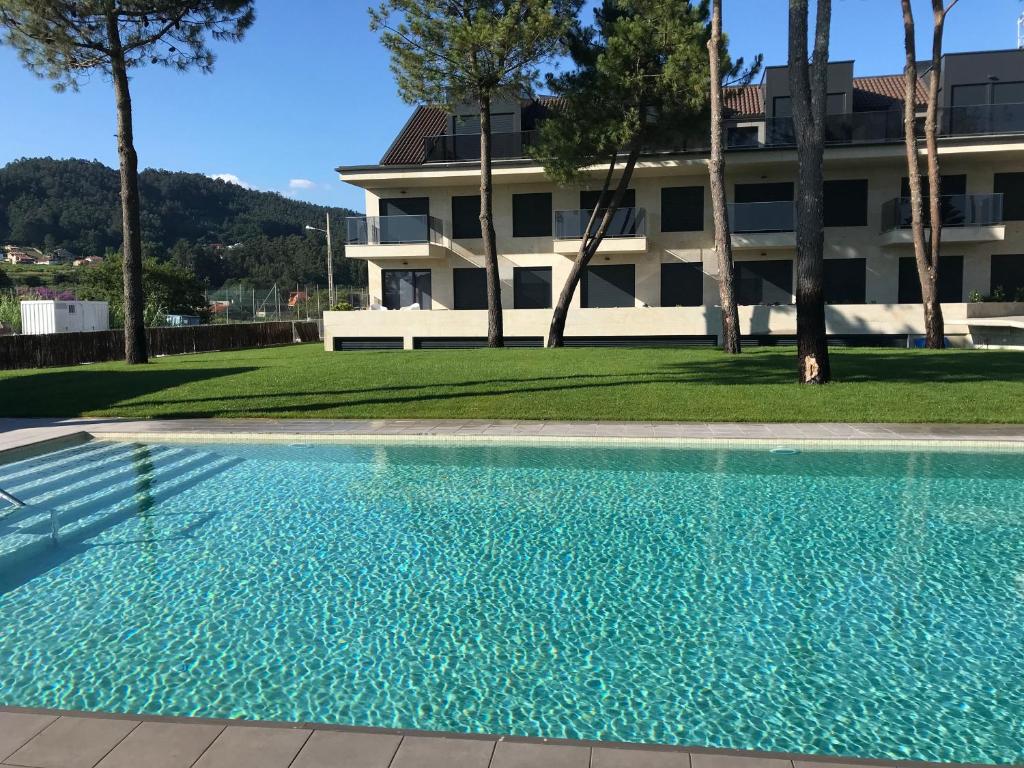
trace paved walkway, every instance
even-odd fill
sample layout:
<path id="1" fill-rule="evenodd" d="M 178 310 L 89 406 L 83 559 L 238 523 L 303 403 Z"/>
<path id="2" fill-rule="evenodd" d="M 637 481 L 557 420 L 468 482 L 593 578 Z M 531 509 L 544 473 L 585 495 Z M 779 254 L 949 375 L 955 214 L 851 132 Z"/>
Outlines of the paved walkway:
<path id="1" fill-rule="evenodd" d="M 310 725 L 277 724 L 76 714 L 0 708 L 0 768 L 262 768 L 837 768 L 873 765 L 911 765 L 878 761 L 859 761 L 714 750 L 693 750 L 480 736 L 461 736 Z"/>
<path id="2" fill-rule="evenodd" d="M 846 443 L 860 441 L 876 444 L 917 443 L 963 445 L 974 443 L 1024 445 L 1024 425 L 885 424 L 815 423 L 780 424 L 740 423 L 591 422 L 494 421 L 465 419 L 451 420 L 304 420 L 212 419 L 138 421 L 102 418 L 98 419 L 0 419 L 0 451 L 83 432 L 98 436 L 139 437 L 158 438 L 184 434 L 199 438 L 269 439 L 296 438 L 326 439 L 347 437 L 352 439 L 397 438 L 420 438 L 519 439 L 526 441 L 588 439 L 624 441 L 697 441 Z"/>

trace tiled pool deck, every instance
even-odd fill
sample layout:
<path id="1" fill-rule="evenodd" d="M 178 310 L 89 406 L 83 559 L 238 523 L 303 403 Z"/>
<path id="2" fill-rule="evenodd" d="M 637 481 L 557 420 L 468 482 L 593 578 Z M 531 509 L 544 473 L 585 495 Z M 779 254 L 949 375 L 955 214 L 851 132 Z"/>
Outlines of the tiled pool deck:
<path id="1" fill-rule="evenodd" d="M 689 749 L 341 727 L 315 724 L 262 723 L 56 712 L 0 707 L 0 767 L 45 768 L 409 768 L 840 768 L 844 766 L 913 765 L 884 761 L 741 752 L 698 748 Z M 112 419 L 0 419 L 0 460 L 16 458 L 21 452 L 45 450 L 47 440 L 100 438 L 199 439 L 439 439 L 553 441 L 580 439 L 626 441 L 833 444 L 861 443 L 895 447 L 914 445 L 1024 449 L 1024 426 L 1000 425 L 734 424 L 609 423 L 436 420 L 263 421 L 253 420 L 128 421 Z"/>

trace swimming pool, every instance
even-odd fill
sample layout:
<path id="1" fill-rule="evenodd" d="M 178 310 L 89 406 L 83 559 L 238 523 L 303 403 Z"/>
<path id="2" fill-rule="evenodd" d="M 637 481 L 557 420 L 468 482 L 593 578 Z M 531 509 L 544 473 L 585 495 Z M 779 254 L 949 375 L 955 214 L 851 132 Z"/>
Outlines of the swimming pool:
<path id="1" fill-rule="evenodd" d="M 36 707 L 303 721 L 964 762 L 1020 762 L 1024 757 L 1024 459 L 1021 453 L 807 451 L 789 456 L 758 450 L 588 446 L 163 444 L 93 443 L 0 467 L 0 485 L 31 502 L 62 508 L 64 543 L 0 569 L 0 703 Z M 45 534 L 45 520 L 21 514 L 0 521 L 0 552 L 4 537 Z"/>

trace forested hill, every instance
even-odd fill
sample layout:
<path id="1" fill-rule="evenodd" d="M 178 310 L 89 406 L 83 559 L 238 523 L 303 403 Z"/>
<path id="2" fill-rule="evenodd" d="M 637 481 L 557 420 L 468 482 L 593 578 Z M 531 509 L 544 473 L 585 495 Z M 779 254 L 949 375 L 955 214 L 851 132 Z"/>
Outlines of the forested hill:
<path id="1" fill-rule="evenodd" d="M 322 234 L 304 232 L 306 223 L 322 227 L 326 208 L 273 193 L 256 191 L 198 174 L 149 169 L 140 174 L 144 252 L 150 256 L 175 261 L 193 269 L 198 276 L 214 286 L 231 279 L 246 279 L 258 282 L 324 282 L 326 248 Z M 118 172 L 96 161 L 40 159 L 20 159 L 0 168 L 0 242 L 49 249 L 64 247 L 79 255 L 100 255 L 120 248 L 121 238 Z M 361 281 L 356 269 L 338 259 L 341 274 L 336 275 L 339 284 Z M 345 209 L 332 209 L 340 233 L 343 217 L 354 213 Z M 238 244 L 243 246 L 229 251 L 211 246 Z"/>

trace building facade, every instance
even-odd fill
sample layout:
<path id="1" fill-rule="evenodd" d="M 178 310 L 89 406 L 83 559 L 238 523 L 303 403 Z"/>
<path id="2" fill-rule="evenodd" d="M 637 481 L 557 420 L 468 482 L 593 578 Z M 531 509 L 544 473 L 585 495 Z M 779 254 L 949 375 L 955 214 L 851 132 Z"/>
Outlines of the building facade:
<path id="1" fill-rule="evenodd" d="M 422 107 L 416 111 L 378 165 L 338 168 L 343 180 L 366 190 L 366 215 L 345 221 L 346 258 L 367 260 L 371 311 L 326 314 L 324 335 L 328 349 L 482 346 L 486 336 L 486 297 L 479 223 L 479 124 L 475 116 Z M 1024 328 L 1024 264 L 1024 50 L 946 55 L 940 85 L 943 251 L 940 290 L 951 344 L 1015 344 Z M 855 77 L 853 61 L 829 64 L 828 144 L 825 154 L 825 274 L 828 330 L 834 344 L 907 345 L 923 333 L 923 315 L 911 240 L 902 108 L 903 76 Z M 670 150 L 649 153 L 638 162 L 626 201 L 574 297 L 566 328 L 566 344 L 715 344 L 719 337 L 718 279 L 708 179 L 706 137 Z M 786 343 L 795 336 L 794 201 L 797 164 L 786 67 L 768 67 L 760 84 L 727 90 L 727 183 L 742 331 L 750 344 Z M 494 208 L 506 336 L 510 344 L 541 345 L 546 335 L 551 307 L 561 289 L 598 196 L 604 169 L 596 167 L 578 187 L 556 186 L 527 154 L 538 124 L 558 103 L 542 99 L 494 107 Z M 925 72 L 917 96 L 923 121 Z"/>

